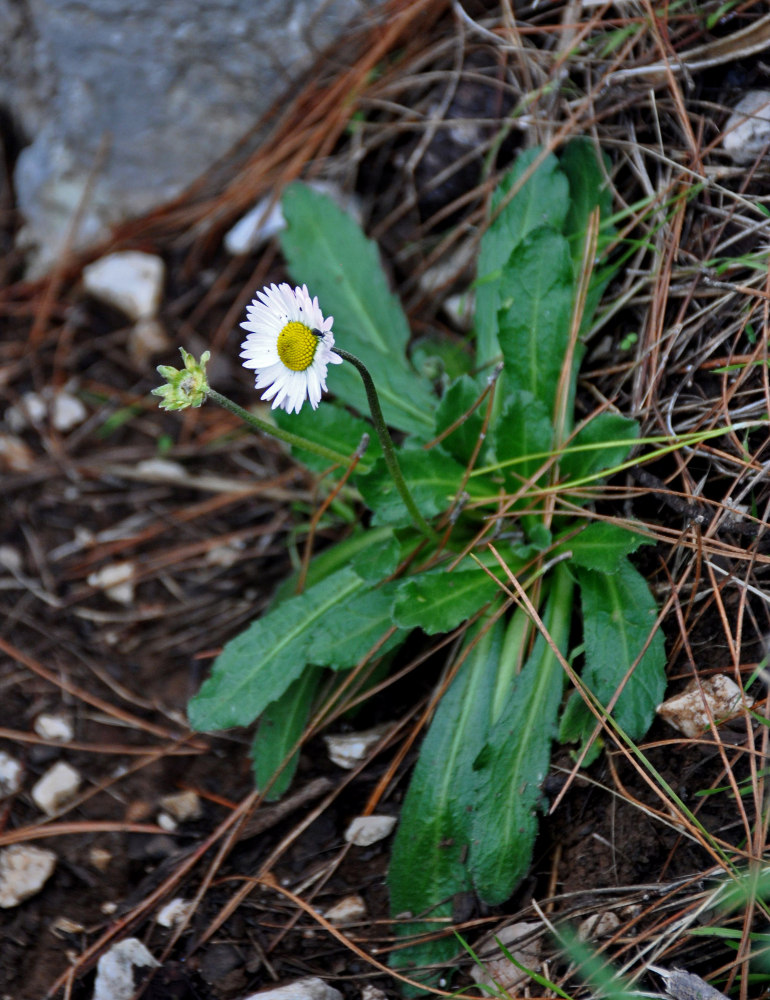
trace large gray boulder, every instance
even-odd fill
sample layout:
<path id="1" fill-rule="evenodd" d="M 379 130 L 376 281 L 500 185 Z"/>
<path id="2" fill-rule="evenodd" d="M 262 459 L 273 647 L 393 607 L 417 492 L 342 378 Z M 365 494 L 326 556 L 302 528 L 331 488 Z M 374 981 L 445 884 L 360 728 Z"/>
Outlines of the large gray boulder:
<path id="1" fill-rule="evenodd" d="M 107 236 L 111 226 L 176 196 L 248 131 L 279 96 L 341 32 L 350 19 L 371 9 L 378 0 L 0 0 L 0 103 L 29 145 L 22 150 L 14 173 L 18 204 L 24 220 L 19 243 L 30 251 L 30 270 L 39 275 L 56 259 L 90 179 L 90 187 L 75 243 L 79 249 Z"/>

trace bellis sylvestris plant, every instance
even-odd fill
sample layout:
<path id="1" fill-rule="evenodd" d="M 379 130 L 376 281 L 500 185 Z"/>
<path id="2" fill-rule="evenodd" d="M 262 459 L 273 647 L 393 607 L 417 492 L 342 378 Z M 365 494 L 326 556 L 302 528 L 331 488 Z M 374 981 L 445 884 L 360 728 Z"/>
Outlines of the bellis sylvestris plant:
<path id="1" fill-rule="evenodd" d="M 286 262 L 309 286 L 269 285 L 248 306 L 241 357 L 273 410 L 274 424 L 261 420 L 203 383 L 184 381 L 200 370 L 183 350 L 185 372 L 162 367 L 169 384 L 156 390 L 167 409 L 199 404 L 200 393 L 237 414 L 254 430 L 282 438 L 312 470 L 323 470 L 348 521 L 343 540 L 315 557 L 247 630 L 227 643 L 188 710 L 192 727 L 207 731 L 258 722 L 252 749 L 256 783 L 267 799 L 280 798 L 291 782 L 309 722 L 341 712 L 370 667 L 403 671 L 406 637 L 420 628 L 422 640 L 458 630 L 444 664 L 441 689 L 401 811 L 389 873 L 392 912 L 451 919 L 453 897 L 472 891 L 490 906 L 505 902 L 529 869 L 554 737 L 589 750 L 599 720 L 608 739 L 640 740 L 665 692 L 665 657 L 655 600 L 629 557 L 646 540 L 619 517 L 602 520 L 591 506 L 595 487 L 640 445 L 636 422 L 609 408 L 576 422 L 574 405 L 578 370 L 610 270 L 606 257 L 615 240 L 605 173 L 590 142 L 567 145 L 559 158 L 540 149 L 525 152 L 502 182 L 491 203 L 492 222 L 481 241 L 475 302 L 475 349 L 456 351 L 442 341 L 413 351 L 431 354 L 423 370 L 408 357 L 409 325 L 380 268 L 376 248 L 332 202 L 297 183 L 282 199 L 288 227 L 281 238 Z M 436 939 L 434 922 L 411 922 L 398 931 L 428 938 L 392 952 L 397 966 L 448 961 L 456 947 L 452 935 Z M 666 439 L 649 454 L 657 456 L 686 442 Z M 686 439 L 688 446 L 726 431 L 719 429 Z M 398 430 L 403 441 L 396 451 L 387 427 Z M 376 431 L 366 452 L 359 445 Z"/>

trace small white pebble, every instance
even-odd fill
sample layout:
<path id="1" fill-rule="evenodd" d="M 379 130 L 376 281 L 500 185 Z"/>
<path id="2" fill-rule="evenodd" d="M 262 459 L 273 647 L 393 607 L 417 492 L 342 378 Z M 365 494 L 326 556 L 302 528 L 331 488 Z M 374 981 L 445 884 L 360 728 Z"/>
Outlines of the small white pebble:
<path id="1" fill-rule="evenodd" d="M 202 812 L 200 798 L 194 791 L 184 791 L 177 793 L 170 794 L 161 798 L 160 804 L 164 811 L 180 823 L 199 818 Z"/>
<path id="2" fill-rule="evenodd" d="M 162 908 L 157 917 L 157 923 L 161 926 L 167 928 L 171 928 L 183 922 L 189 915 L 192 909 L 193 901 L 187 900 L 180 898 L 174 898 Z"/>
<path id="3" fill-rule="evenodd" d="M 119 309 L 134 321 L 149 319 L 156 316 L 160 302 L 165 274 L 165 264 L 158 256 L 136 251 L 119 251 L 101 258 L 83 269 L 83 287 L 90 295 Z"/>
<path id="4" fill-rule="evenodd" d="M 709 712 L 716 723 L 723 721 L 738 714 L 744 701 L 748 709 L 754 702 L 753 698 L 744 694 L 741 689 L 731 678 L 725 675 L 717 675 L 711 678 L 703 678 L 700 683 L 695 679 L 689 682 L 681 693 L 668 699 L 658 706 L 657 712 L 666 722 L 689 738 L 694 738 L 700 736 L 709 729 Z"/>
<path id="5" fill-rule="evenodd" d="M 20 438 L 13 434 L 0 433 L 0 469 L 12 472 L 27 472 L 33 467 L 35 460 L 34 454 L 27 444 Z"/>
<path id="6" fill-rule="evenodd" d="M 98 961 L 96 979 L 94 985 L 93 1000 L 128 1000 L 135 995 L 133 969 L 145 967 L 159 968 L 160 964 L 152 955 L 143 943 L 136 938 L 127 938 L 113 945 Z"/>
<path id="7" fill-rule="evenodd" d="M 262 990 L 248 996 L 243 1000 L 343 1000 L 342 994 L 323 980 L 316 977 L 309 977 L 272 989 Z"/>
<path id="8" fill-rule="evenodd" d="M 328 921 L 337 926 L 361 921 L 365 919 L 367 915 L 366 905 L 362 897 L 356 893 L 345 897 L 325 912 L 325 916 Z"/>
<path id="9" fill-rule="evenodd" d="M 5 796 L 13 794 L 18 791 L 21 786 L 23 769 L 21 764 L 14 758 L 4 751 L 0 751 L 0 796 Z"/>
<path id="10" fill-rule="evenodd" d="M 10 545 L 0 545 L 0 565 L 14 574 L 19 574 L 23 568 L 23 562 L 21 553 L 18 549 Z"/>
<path id="11" fill-rule="evenodd" d="M 133 562 L 126 561 L 109 564 L 88 575 L 87 581 L 90 586 L 104 590 L 106 596 L 117 603 L 127 606 L 133 602 L 134 594 L 133 576 L 135 567 Z"/>
<path id="12" fill-rule="evenodd" d="M 61 433 L 66 433 L 85 421 L 88 415 L 88 411 L 82 401 L 76 396 L 63 390 L 54 395 L 50 403 L 51 422 L 54 428 Z"/>
<path id="13" fill-rule="evenodd" d="M 34 802 L 42 811 L 49 815 L 53 815 L 76 795 L 81 783 L 80 773 L 64 761 L 59 761 L 43 775 L 33 787 L 31 793 Z"/>
<path id="14" fill-rule="evenodd" d="M 108 868 L 112 858 L 112 854 L 104 848 L 92 847 L 89 851 L 89 863 L 98 870 L 104 872 Z"/>
<path id="15" fill-rule="evenodd" d="M 747 92 L 741 100 L 737 103 L 724 128 L 722 143 L 725 151 L 735 164 L 749 164 L 755 161 L 770 144 L 770 91 L 755 90 Z"/>
<path id="16" fill-rule="evenodd" d="M 138 366 L 143 367 L 147 366 L 152 358 L 167 351 L 172 347 L 171 342 L 163 326 L 157 319 L 151 318 L 138 320 L 131 330 L 128 337 L 127 350 L 130 357 Z"/>
<path id="17" fill-rule="evenodd" d="M 53 872 L 57 858 L 53 851 L 25 844 L 17 844 L 3 849 L 0 853 L 0 908 L 12 908 L 38 892 Z"/>
<path id="18" fill-rule="evenodd" d="M 369 816 L 360 816 L 351 821 L 344 834 L 345 840 L 357 846 L 365 847 L 375 843 L 385 838 L 391 833 L 397 822 L 397 818 L 385 815 L 371 815 Z"/>
<path id="19" fill-rule="evenodd" d="M 167 832 L 175 832 L 178 827 L 178 822 L 167 813 L 161 812 L 157 816 L 156 821 L 159 826 Z"/>
<path id="20" fill-rule="evenodd" d="M 326 744 L 329 757 L 332 762 L 345 769 L 353 769 L 367 756 L 372 747 L 380 741 L 387 730 L 388 726 L 379 726 L 368 730 L 354 733 L 325 735 L 323 739 Z"/>
<path id="21" fill-rule="evenodd" d="M 71 742 L 74 737 L 74 732 L 71 720 L 66 715 L 42 713 L 35 718 L 34 729 L 37 735 L 44 739 L 55 740 L 65 743 Z"/>
<path id="22" fill-rule="evenodd" d="M 104 901 L 100 906 L 100 912 L 107 916 L 113 915 L 117 911 L 118 907 L 117 903 L 113 901 Z"/>

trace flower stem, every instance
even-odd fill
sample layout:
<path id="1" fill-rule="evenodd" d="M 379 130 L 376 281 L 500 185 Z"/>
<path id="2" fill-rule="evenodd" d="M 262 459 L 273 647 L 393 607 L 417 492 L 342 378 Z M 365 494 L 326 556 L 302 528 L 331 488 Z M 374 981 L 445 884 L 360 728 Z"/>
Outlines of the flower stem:
<path id="1" fill-rule="evenodd" d="M 395 485 L 415 525 L 421 533 L 431 540 L 436 540 L 436 534 L 417 507 L 407 485 L 398 463 L 394 446 L 383 416 L 377 392 L 369 371 L 360 359 L 335 345 L 333 351 L 356 368 L 362 379 L 375 428 L 382 446 L 385 462 Z"/>
<path id="2" fill-rule="evenodd" d="M 205 389 L 207 397 L 244 421 L 250 428 L 258 432 L 268 434 L 292 446 L 311 452 L 336 464 L 340 463 L 347 464 L 350 460 L 350 456 L 335 451 L 296 434 L 286 431 L 259 418 L 210 387 Z"/>

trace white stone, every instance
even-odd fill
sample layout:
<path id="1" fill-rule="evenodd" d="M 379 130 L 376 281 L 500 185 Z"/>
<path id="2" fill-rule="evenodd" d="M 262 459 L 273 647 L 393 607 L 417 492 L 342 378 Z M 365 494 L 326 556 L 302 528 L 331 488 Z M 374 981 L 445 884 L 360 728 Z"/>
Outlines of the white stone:
<path id="1" fill-rule="evenodd" d="M 368 730 L 354 733 L 327 735 L 323 737 L 330 760 L 337 765 L 346 769 L 353 769 L 366 758 L 371 748 L 379 742 L 387 730 L 388 726 L 379 726 Z"/>
<path id="2" fill-rule="evenodd" d="M 397 822 L 396 816 L 376 815 L 360 816 L 351 821 L 344 834 L 345 840 L 357 846 L 365 847 L 375 843 L 385 838 L 391 833 Z"/>
<path id="3" fill-rule="evenodd" d="M 590 915 L 579 924 L 578 937 L 582 942 L 600 939 L 612 935 L 620 926 L 620 919 L 611 909 Z"/>
<path id="4" fill-rule="evenodd" d="M 271 205 L 273 199 L 271 195 L 267 195 L 258 201 L 256 205 L 239 220 L 226 234 L 223 241 L 226 251 L 233 256 L 246 254 L 254 251 L 287 226 L 279 200 Z M 349 194 L 343 191 L 335 184 L 325 181 L 312 181 L 307 185 L 317 192 L 327 196 L 340 208 L 355 219 L 359 224 L 364 220 L 360 199 L 354 194 Z"/>
<path id="5" fill-rule="evenodd" d="M 65 433 L 84 422 L 88 415 L 87 409 L 81 400 L 76 396 L 63 390 L 54 394 L 49 404 L 52 425 L 58 432 Z"/>
<path id="6" fill-rule="evenodd" d="M 74 737 L 74 732 L 71 720 L 65 715 L 57 714 L 41 713 L 35 720 L 33 728 L 37 735 L 44 739 L 55 740 L 65 743 L 71 742 Z"/>
<path id="7" fill-rule="evenodd" d="M 250 253 L 285 228 L 286 223 L 279 201 L 270 206 L 271 196 L 265 196 L 225 234 L 223 243 L 226 251 L 234 256 Z"/>
<path id="8" fill-rule="evenodd" d="M 155 959 L 142 942 L 135 938 L 128 938 L 114 945 L 99 959 L 94 987 L 93 1000 L 131 1000 L 135 993 L 133 969 L 145 967 L 159 967 L 160 963 Z"/>
<path id="9" fill-rule="evenodd" d="M 10 545 L 0 545 L 0 565 L 14 574 L 20 574 L 23 568 L 23 561 L 21 553 L 18 549 Z"/>
<path id="10" fill-rule="evenodd" d="M 528 972 L 521 969 L 507 958 L 500 945 L 519 963 L 534 972 L 539 972 L 542 965 L 540 960 L 541 942 L 540 937 L 535 937 L 522 946 L 516 947 L 517 942 L 529 937 L 542 929 L 541 924 L 522 922 L 504 927 L 483 945 L 475 949 L 482 965 L 475 965 L 471 970 L 471 976 L 479 984 L 487 987 L 497 995 L 500 990 L 511 992 L 519 988 L 530 979 Z"/>
<path id="11" fill-rule="evenodd" d="M 41 393 L 29 392 L 21 396 L 18 404 L 9 407 L 5 412 L 4 419 L 11 431 L 18 432 L 30 426 L 40 425 L 49 410 L 47 404 Z"/>
<path id="12" fill-rule="evenodd" d="M 80 786 L 81 780 L 79 772 L 65 762 L 59 761 L 43 775 L 33 787 L 31 791 L 31 795 L 36 805 L 44 812 L 49 815 L 53 815 L 75 796 Z"/>
<path id="13" fill-rule="evenodd" d="M 326 919 L 331 923 L 337 926 L 362 921 L 367 917 L 367 907 L 362 897 L 358 894 L 351 894 L 342 899 L 325 912 Z"/>
<path id="14" fill-rule="evenodd" d="M 673 696 L 658 706 L 657 712 L 666 722 L 689 738 L 699 737 L 710 728 L 709 719 L 709 711 L 716 724 L 738 715 L 743 704 L 748 708 L 754 704 L 754 699 L 744 694 L 739 686 L 730 677 L 723 675 L 717 675 L 711 678 L 704 678 L 699 682 L 695 679 L 691 680 L 680 694 Z"/>
<path id="15" fill-rule="evenodd" d="M 319 978 L 313 977 L 299 980 L 290 984 L 275 988 L 270 988 L 250 995 L 243 1000 L 343 1000 L 342 994 L 337 990 Z"/>
<path id="16" fill-rule="evenodd" d="M 127 350 L 130 357 L 138 366 L 145 367 L 153 357 L 167 351 L 171 346 L 171 342 L 162 324 L 156 318 L 146 318 L 136 322 L 129 333 L 127 346 Z"/>
<path id="17" fill-rule="evenodd" d="M 5 796 L 13 794 L 18 791 L 21 786 L 23 769 L 21 763 L 4 751 L 0 751 L 0 796 Z"/>
<path id="18" fill-rule="evenodd" d="M 83 285 L 85 290 L 94 297 L 119 309 L 135 322 L 155 317 L 160 303 L 165 273 L 165 263 L 157 256 L 137 251 L 117 251 L 95 261 L 83 269 Z"/>
<path id="19" fill-rule="evenodd" d="M 98 870 L 103 872 L 107 870 L 112 859 L 112 855 L 108 850 L 97 847 L 92 847 L 89 851 L 89 863 Z"/>
<path id="20" fill-rule="evenodd" d="M 88 410 L 78 397 L 66 389 L 55 391 L 48 387 L 40 393 L 30 392 L 23 395 L 18 404 L 8 408 L 5 413 L 5 420 L 11 430 L 17 433 L 29 426 L 39 426 L 48 415 L 55 429 L 60 432 L 65 433 L 82 423 L 88 415 Z"/>
<path id="21" fill-rule="evenodd" d="M 722 144 L 725 151 L 735 164 L 741 165 L 753 163 L 770 146 L 770 91 L 755 90 L 749 92 L 737 103 L 724 128 Z"/>
<path id="22" fill-rule="evenodd" d="M 361 991 L 361 1000 L 387 1000 L 387 994 L 382 990 L 370 984 L 366 984 Z"/>
<path id="23" fill-rule="evenodd" d="M 135 566 L 132 561 L 126 561 L 109 564 L 88 575 L 87 581 L 90 586 L 104 590 L 106 595 L 115 602 L 125 606 L 131 605 L 134 597 L 134 585 L 133 578 Z"/>
<path id="24" fill-rule="evenodd" d="M 33 467 L 35 460 L 33 452 L 23 440 L 14 434 L 0 433 L 0 468 L 13 472 L 27 472 Z"/>
<path id="25" fill-rule="evenodd" d="M 161 807 L 177 821 L 184 822 L 199 818 L 202 810 L 199 796 L 194 791 L 183 791 L 178 793 L 169 794 L 161 798 L 160 803 Z"/>
<path id="26" fill-rule="evenodd" d="M 178 824 L 176 820 L 166 812 L 161 811 L 156 818 L 157 825 L 167 832 L 175 832 L 178 828 Z"/>
<path id="27" fill-rule="evenodd" d="M 12 908 L 38 892 L 53 872 L 57 858 L 53 851 L 26 844 L 17 844 L 3 849 L 0 853 L 0 908 Z"/>
<path id="28" fill-rule="evenodd" d="M 162 908 L 157 917 L 157 923 L 161 926 L 169 929 L 184 922 L 188 917 L 192 911 L 193 901 L 180 898 L 174 898 Z"/>

